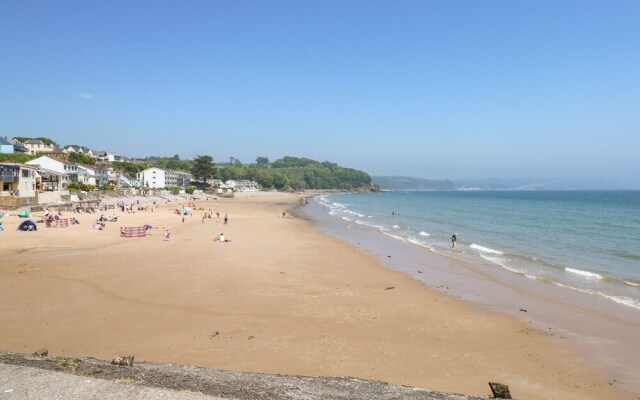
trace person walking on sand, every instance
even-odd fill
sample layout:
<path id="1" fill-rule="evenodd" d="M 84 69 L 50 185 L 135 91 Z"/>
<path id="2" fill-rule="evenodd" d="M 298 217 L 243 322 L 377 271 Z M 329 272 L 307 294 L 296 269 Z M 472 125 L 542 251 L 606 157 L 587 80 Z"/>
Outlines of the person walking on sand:
<path id="1" fill-rule="evenodd" d="M 228 224 L 228 216 L 229 215 L 225 214 L 224 219 L 224 223 L 225 225 Z"/>
<path id="2" fill-rule="evenodd" d="M 457 239 L 457 233 L 454 233 L 451 239 L 452 243 L 452 248 L 455 248 L 456 247 Z"/>

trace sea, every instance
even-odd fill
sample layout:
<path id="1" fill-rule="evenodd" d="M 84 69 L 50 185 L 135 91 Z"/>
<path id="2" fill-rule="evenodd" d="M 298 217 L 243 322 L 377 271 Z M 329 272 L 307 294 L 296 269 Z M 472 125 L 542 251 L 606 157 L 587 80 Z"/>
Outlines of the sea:
<path id="1" fill-rule="evenodd" d="M 567 290 L 605 299 L 620 306 L 640 311 L 640 191 L 415 191 L 353 194 L 333 194 L 316 197 L 313 201 L 330 217 L 343 224 L 356 224 L 364 229 L 376 230 L 389 238 L 446 257 L 465 261 L 487 271 L 498 269 L 523 279 L 533 280 Z M 451 238 L 456 233 L 457 247 L 453 250 Z"/>

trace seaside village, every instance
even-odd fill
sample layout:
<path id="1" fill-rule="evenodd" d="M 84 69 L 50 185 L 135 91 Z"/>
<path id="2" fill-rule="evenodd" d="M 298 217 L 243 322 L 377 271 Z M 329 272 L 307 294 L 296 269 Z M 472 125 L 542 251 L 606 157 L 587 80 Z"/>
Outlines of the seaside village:
<path id="1" fill-rule="evenodd" d="M 118 207 L 125 211 L 125 207 L 159 201 L 184 201 L 185 205 L 198 198 L 223 197 L 233 197 L 235 192 L 254 192 L 259 190 L 257 182 L 209 179 L 204 182 L 196 182 L 190 173 L 153 167 L 142 170 L 135 177 L 114 169 L 112 162 L 126 162 L 135 163 L 140 161 L 132 158 L 121 156 L 109 151 L 98 151 L 85 147 L 73 145 L 59 148 L 39 140 L 34 139 L 22 141 L 17 138 L 0 137 L 0 154 L 22 154 L 38 156 L 24 163 L 0 162 L 0 230 L 2 230 L 2 216 L 15 212 L 24 218 L 29 218 L 31 212 L 44 212 L 50 220 L 42 222 L 61 224 L 57 221 L 64 210 L 76 213 L 95 212 L 101 208 L 105 210 Z M 96 160 L 95 165 L 86 165 L 67 161 L 69 154 L 75 152 L 89 156 Z M 38 229 L 33 220 L 25 220 L 25 224 L 19 225 L 24 229 Z M 103 190 L 84 191 L 75 189 L 80 184 L 102 189 Z M 194 186 L 211 188 L 213 196 L 204 194 L 202 190 L 197 190 Z M 63 218 L 63 224 L 73 223 L 75 219 Z"/>

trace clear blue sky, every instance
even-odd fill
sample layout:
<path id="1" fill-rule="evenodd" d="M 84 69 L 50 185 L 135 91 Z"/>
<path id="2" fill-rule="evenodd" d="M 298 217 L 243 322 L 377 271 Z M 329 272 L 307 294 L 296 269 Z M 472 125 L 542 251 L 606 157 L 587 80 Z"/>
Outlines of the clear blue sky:
<path id="1" fill-rule="evenodd" d="M 131 156 L 180 155 L 183 159 L 206 153 L 219 162 L 233 156 L 247 163 L 262 155 L 274 160 L 286 154 L 333 161 L 377 175 L 404 175 L 432 178 L 561 178 L 605 180 L 640 189 L 640 1 L 427 1 L 329 1 L 23 1 L 0 0 L 0 136 L 48 136 L 62 144 L 79 144 Z"/>

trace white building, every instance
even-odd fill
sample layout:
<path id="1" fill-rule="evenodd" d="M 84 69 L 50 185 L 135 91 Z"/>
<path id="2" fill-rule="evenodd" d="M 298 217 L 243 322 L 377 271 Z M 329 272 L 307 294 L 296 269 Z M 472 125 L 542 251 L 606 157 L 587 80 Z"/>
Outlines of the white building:
<path id="1" fill-rule="evenodd" d="M 184 172 L 163 170 L 159 168 L 153 167 L 154 168 L 149 168 L 137 174 L 137 179 L 142 187 L 154 188 L 177 187 L 186 187 L 192 179 L 192 175 Z"/>
<path id="2" fill-rule="evenodd" d="M 186 187 L 193 180 L 191 174 L 184 172 L 167 170 L 169 171 L 165 171 L 165 182 L 167 186 L 172 187 Z"/>
<path id="3" fill-rule="evenodd" d="M 86 147 L 80 146 L 69 145 L 64 149 L 69 153 L 75 152 L 87 155 L 93 157 L 95 157 L 94 153 L 91 149 Z"/>
<path id="4" fill-rule="evenodd" d="M 240 180 L 236 182 L 235 189 L 238 191 L 248 192 L 259 191 L 259 188 L 257 182 L 253 181 L 245 180 Z"/>
<path id="5" fill-rule="evenodd" d="M 38 139 L 31 139 L 24 142 L 23 141 L 23 145 L 27 148 L 29 154 L 34 155 L 38 153 L 53 153 L 55 150 L 53 145 L 47 145 L 42 141 Z"/>
<path id="6" fill-rule="evenodd" d="M 34 197 L 36 196 L 36 186 L 39 175 L 35 166 L 20 164 L 0 163 L 0 196 Z"/>
<path id="7" fill-rule="evenodd" d="M 91 185 L 96 186 L 98 183 L 97 172 L 95 167 L 83 165 L 78 165 L 78 182 L 87 185 Z"/>
<path id="8" fill-rule="evenodd" d="M 159 168 L 153 167 L 144 170 L 137 174 L 137 179 L 143 187 L 154 188 L 163 188 L 167 186 L 165 182 L 165 171 Z"/>
<path id="9" fill-rule="evenodd" d="M 34 165 L 49 172 L 54 172 L 56 175 L 61 176 L 61 189 L 65 189 L 70 183 L 78 181 L 78 166 L 70 163 L 45 156 L 41 156 L 33 160 L 26 162 L 27 165 Z"/>
<path id="10" fill-rule="evenodd" d="M 114 162 L 116 158 L 116 157 L 115 153 L 106 151 L 95 151 L 93 156 L 100 160 L 106 162 Z"/>
<path id="11" fill-rule="evenodd" d="M 119 173 L 115 172 L 113 168 L 106 165 L 96 165 L 96 171 L 97 183 L 99 186 L 103 186 L 111 184 L 112 185 L 117 185 L 119 178 L 118 180 Z"/>
<path id="12" fill-rule="evenodd" d="M 140 186 L 140 183 L 135 179 L 129 176 L 124 174 L 120 174 L 118 180 L 119 178 L 119 184 L 120 186 L 129 187 L 136 187 Z"/>

